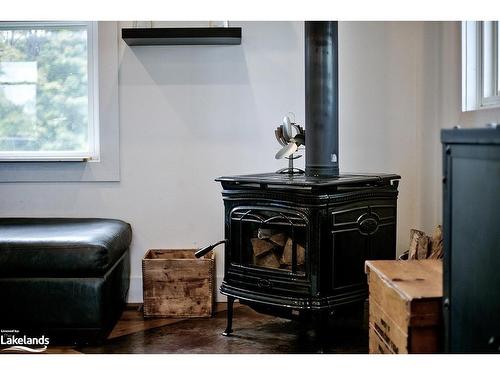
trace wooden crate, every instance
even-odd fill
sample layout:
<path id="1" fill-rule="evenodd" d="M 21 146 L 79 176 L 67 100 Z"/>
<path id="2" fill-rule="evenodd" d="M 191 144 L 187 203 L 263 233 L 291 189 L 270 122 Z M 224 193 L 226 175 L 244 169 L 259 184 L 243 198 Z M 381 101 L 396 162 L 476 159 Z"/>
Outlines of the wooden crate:
<path id="1" fill-rule="evenodd" d="M 199 259 L 194 256 L 195 249 L 153 249 L 147 251 L 142 261 L 143 283 L 144 317 L 209 317 L 214 313 L 215 301 L 215 256 L 213 252 Z"/>
<path id="2" fill-rule="evenodd" d="M 434 353 L 442 351 L 442 315 L 441 311 L 442 291 L 442 262 L 438 260 L 414 260 L 410 261 L 367 261 L 365 268 L 367 274 L 369 286 L 369 353 Z"/>
<path id="3" fill-rule="evenodd" d="M 369 353 L 372 354 L 395 354 L 394 351 L 389 348 L 389 346 L 385 340 L 381 338 L 379 334 L 374 330 L 370 327 L 369 334 Z"/>

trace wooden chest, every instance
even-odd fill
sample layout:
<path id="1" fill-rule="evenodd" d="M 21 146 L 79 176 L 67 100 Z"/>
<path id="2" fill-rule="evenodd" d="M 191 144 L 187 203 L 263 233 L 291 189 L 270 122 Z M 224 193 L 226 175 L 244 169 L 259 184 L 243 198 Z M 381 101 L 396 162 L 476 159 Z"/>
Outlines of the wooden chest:
<path id="1" fill-rule="evenodd" d="M 442 351 L 442 260 L 423 260 L 401 261 L 367 261 L 365 267 L 369 285 L 369 353 L 434 353 Z"/>
<path id="2" fill-rule="evenodd" d="M 194 256 L 195 249 L 188 249 L 182 250 L 170 249 L 168 250 L 149 250 L 142 259 L 144 313 L 144 317 L 209 317 L 214 313 L 215 299 L 215 256 L 213 252 L 199 259 Z"/>

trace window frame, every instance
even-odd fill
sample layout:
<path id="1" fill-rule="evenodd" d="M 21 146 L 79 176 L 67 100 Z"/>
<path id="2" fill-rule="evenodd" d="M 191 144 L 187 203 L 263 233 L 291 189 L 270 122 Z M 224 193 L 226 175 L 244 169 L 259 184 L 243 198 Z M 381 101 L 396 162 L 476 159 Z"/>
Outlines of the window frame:
<path id="1" fill-rule="evenodd" d="M 68 161 L 93 162 L 99 162 L 100 158 L 99 119 L 99 73 L 98 69 L 99 63 L 98 40 L 98 22 L 94 21 L 38 21 L 34 22 L 24 21 L 15 21 L 13 22 L 0 22 L 0 30 L 5 29 L 47 28 L 54 27 L 85 27 L 87 31 L 87 76 L 88 118 L 88 150 L 80 151 L 0 151 L 0 162 L 49 162 L 53 161 L 62 162 Z"/>
<path id="2" fill-rule="evenodd" d="M 500 45 L 499 23 L 497 20 L 492 26 L 492 51 L 491 49 L 492 59 L 491 64 L 493 68 L 487 83 L 494 88 L 495 95 L 487 96 L 484 95 L 485 80 L 484 63 L 484 53 L 483 42 L 484 38 L 483 29 L 483 21 L 462 21 L 462 112 L 484 109 L 500 107 Z"/>
<path id="3" fill-rule="evenodd" d="M 120 55 L 119 48 L 125 44 L 121 39 L 119 23 L 115 21 L 98 21 L 99 36 L 97 40 L 98 48 L 98 72 L 99 108 L 98 112 L 99 118 L 99 132 L 100 154 L 99 160 L 94 160 L 86 162 L 68 160 L 64 162 L 42 161 L 26 161 L 22 162 L 0 161 L 0 189 L 2 183 L 19 183 L 90 182 L 120 182 L 120 135 L 119 112 L 119 77 Z"/>

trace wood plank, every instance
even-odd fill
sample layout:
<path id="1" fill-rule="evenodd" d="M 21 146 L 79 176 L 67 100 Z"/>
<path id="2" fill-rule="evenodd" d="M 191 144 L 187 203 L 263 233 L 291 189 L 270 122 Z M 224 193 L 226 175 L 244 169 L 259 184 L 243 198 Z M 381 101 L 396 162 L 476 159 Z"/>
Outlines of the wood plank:
<path id="1" fill-rule="evenodd" d="M 150 329 L 160 327 L 178 322 L 184 319 L 180 318 L 177 319 L 173 318 L 145 318 L 141 310 L 133 309 L 135 310 L 126 309 L 115 326 L 112 331 L 108 336 L 109 339 L 147 330 Z"/>
<path id="2" fill-rule="evenodd" d="M 377 334 L 377 332 L 370 325 L 369 332 L 369 353 L 372 354 L 395 354 L 381 336 Z"/>
<path id="3" fill-rule="evenodd" d="M 405 300 L 409 301 L 424 298 L 441 298 L 443 294 L 442 285 L 442 261 L 438 260 L 425 260 L 403 261 L 381 260 L 375 261 L 366 261 L 365 270 L 369 270 L 374 272 L 392 288 L 398 292 Z"/>
<path id="4" fill-rule="evenodd" d="M 427 326 L 422 327 L 418 326 L 419 327 L 411 327 L 410 331 L 409 340 L 409 352 L 416 354 L 424 354 L 437 353 L 442 350 L 441 339 L 441 331 L 440 326 Z"/>
<path id="5" fill-rule="evenodd" d="M 160 297 L 154 298 L 144 298 L 145 308 L 145 316 L 171 317 L 209 317 L 212 313 L 212 309 L 206 300 L 206 296 L 194 297 L 192 295 L 188 301 L 185 297 L 171 298 Z"/>
<path id="6" fill-rule="evenodd" d="M 440 325 L 433 324 L 429 325 L 410 325 L 402 327 L 398 326 L 388 313 L 381 308 L 377 303 L 371 300 L 369 306 L 370 310 L 369 317 L 369 323 L 371 328 L 375 330 L 384 341 L 391 351 L 397 354 L 416 353 L 434 353 L 440 350 L 440 343 L 441 332 Z"/>
<path id="7" fill-rule="evenodd" d="M 187 318 L 145 318 L 140 307 L 143 304 L 128 304 L 119 320 L 108 337 L 108 339 L 128 335 L 133 333 L 145 331 L 154 328 L 160 327 L 179 322 Z M 226 311 L 227 309 L 227 303 L 223 302 L 218 302 L 215 307 L 217 312 Z M 233 308 L 239 308 L 241 305 L 236 301 Z"/>
<path id="8" fill-rule="evenodd" d="M 376 331 L 380 337 L 384 339 L 385 344 L 390 348 L 393 353 L 402 354 L 408 353 L 408 331 L 409 325 L 399 326 L 379 304 L 372 299 L 369 300 L 369 322 L 370 328 Z"/>
<path id="9" fill-rule="evenodd" d="M 369 268 L 367 269 L 369 289 L 369 300 L 375 302 L 381 306 L 384 306 L 384 311 L 390 311 L 392 318 L 399 327 L 409 326 L 409 302 L 398 293 L 395 289 L 391 288 L 387 282 L 379 277 L 379 276 Z"/>

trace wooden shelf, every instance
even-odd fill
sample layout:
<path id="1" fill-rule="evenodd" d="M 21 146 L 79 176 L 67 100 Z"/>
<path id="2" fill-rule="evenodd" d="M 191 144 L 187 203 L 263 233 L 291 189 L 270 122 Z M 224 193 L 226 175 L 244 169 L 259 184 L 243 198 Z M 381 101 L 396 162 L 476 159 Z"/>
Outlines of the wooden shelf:
<path id="1" fill-rule="evenodd" d="M 144 46 L 167 45 L 237 45 L 241 44 L 241 27 L 200 27 L 198 28 L 122 28 L 122 39 L 130 46 Z"/>

